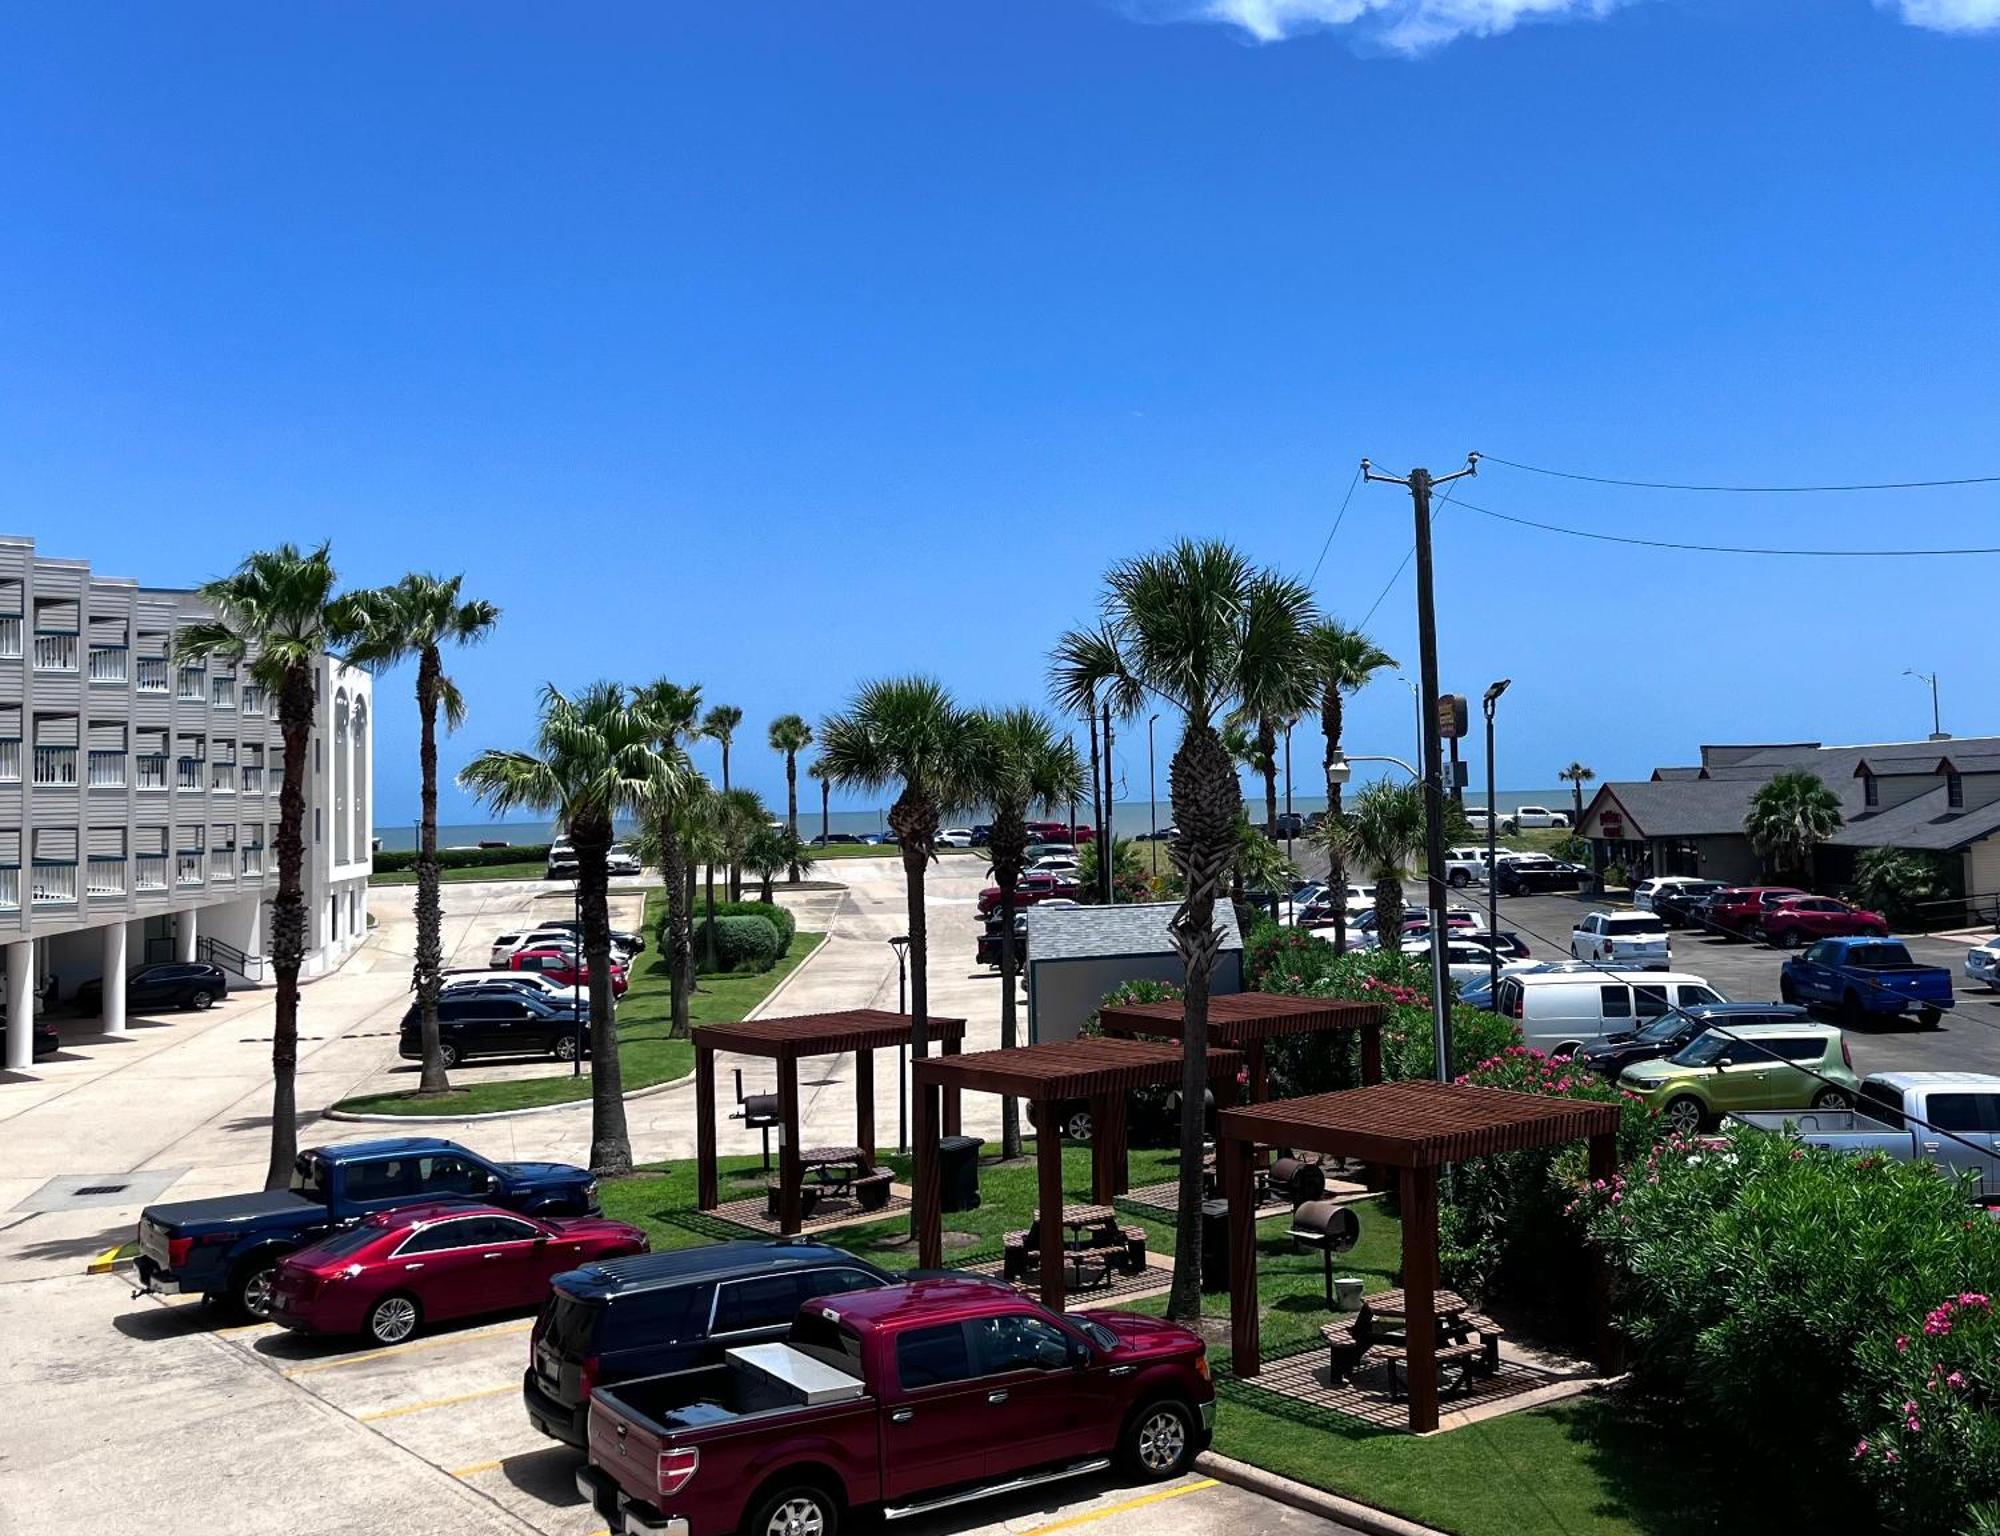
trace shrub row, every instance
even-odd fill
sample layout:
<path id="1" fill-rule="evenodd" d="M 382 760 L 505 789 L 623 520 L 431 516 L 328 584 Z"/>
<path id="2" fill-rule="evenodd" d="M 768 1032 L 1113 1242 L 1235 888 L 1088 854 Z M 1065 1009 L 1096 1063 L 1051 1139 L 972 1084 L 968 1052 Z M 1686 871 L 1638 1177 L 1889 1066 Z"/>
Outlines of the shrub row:
<path id="1" fill-rule="evenodd" d="M 440 869 L 478 868 L 546 860 L 551 845 L 545 843 L 491 848 L 448 848 L 438 850 L 438 860 Z M 417 850 L 377 850 L 373 856 L 373 872 L 387 873 L 414 869 L 417 859 Z"/>
<path id="2" fill-rule="evenodd" d="M 714 921 L 716 960 L 715 970 L 721 972 L 761 972 L 769 970 L 786 951 L 788 946 L 771 920 L 763 915 L 719 915 Z M 701 969 L 708 950 L 709 924 L 705 920 L 696 927 L 694 942 L 697 967 Z"/>

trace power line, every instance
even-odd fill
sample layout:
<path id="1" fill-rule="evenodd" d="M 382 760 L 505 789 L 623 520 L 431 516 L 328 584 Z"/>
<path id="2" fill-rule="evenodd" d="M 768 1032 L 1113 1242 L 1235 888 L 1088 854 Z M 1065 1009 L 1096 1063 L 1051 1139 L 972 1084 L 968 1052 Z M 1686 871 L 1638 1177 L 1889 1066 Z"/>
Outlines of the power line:
<path id="1" fill-rule="evenodd" d="M 1956 557 L 2000 555 L 2000 546 L 1941 548 L 1877 549 L 1780 548 L 1756 546 L 1736 546 L 1678 542 L 1604 533 L 1543 522 L 1460 501 L 1458 505 L 1490 518 L 1551 533 L 1602 542 L 1685 552 L 1772 557 L 1827 558 L 1858 558 L 1862 559 Z"/>
<path id="2" fill-rule="evenodd" d="M 1363 629 L 1392 590 L 1415 555 L 1414 542 L 1356 628 Z M 1457 487 L 1455 483 L 1443 495 L 1432 510 L 1431 517 L 1433 525 L 1447 503 L 1452 501 Z"/>
<path id="3" fill-rule="evenodd" d="M 1349 504 L 1363 474 L 1358 465 L 1346 493 L 1307 582 L 1308 587 L 1312 586 L 1342 522 Z"/>
<path id="4" fill-rule="evenodd" d="M 1491 455 L 1482 455 L 1482 463 L 1496 464 L 1539 475 L 1589 483 L 1641 489 L 1712 493 L 1767 494 L 1842 493 L 1943 488 L 2000 483 L 2000 474 L 1940 479 L 1843 484 L 1756 485 L 1730 484 L 1689 484 L 1626 479 L 1553 469 L 1525 464 Z"/>

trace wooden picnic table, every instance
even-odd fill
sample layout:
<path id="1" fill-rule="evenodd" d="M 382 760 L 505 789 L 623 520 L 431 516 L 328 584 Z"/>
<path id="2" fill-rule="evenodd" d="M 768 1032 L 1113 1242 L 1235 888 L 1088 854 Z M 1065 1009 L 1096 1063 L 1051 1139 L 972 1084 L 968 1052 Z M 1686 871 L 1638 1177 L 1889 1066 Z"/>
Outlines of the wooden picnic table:
<path id="1" fill-rule="evenodd" d="M 1115 1211 L 1106 1205 L 1065 1206 L 1060 1217 L 1066 1232 L 1066 1246 L 1071 1249 L 1088 1249 L 1099 1246 L 1094 1234 L 1101 1230 L 1115 1227 L 1117 1220 Z"/>
<path id="2" fill-rule="evenodd" d="M 802 1172 L 810 1174 L 817 1183 L 836 1192 L 844 1192 L 852 1182 L 870 1171 L 869 1159 L 861 1148 L 828 1146 L 802 1150 L 798 1156 Z"/>
<path id="3" fill-rule="evenodd" d="M 1407 1296 L 1400 1290 L 1365 1296 L 1353 1320 L 1325 1326 L 1321 1331 L 1330 1348 L 1329 1373 L 1332 1380 L 1344 1380 L 1373 1354 L 1388 1359 L 1391 1400 L 1407 1382 Z M 1460 1389 L 1469 1390 L 1474 1368 L 1490 1376 L 1498 1370 L 1499 1328 L 1452 1291 L 1440 1290 L 1433 1293 L 1432 1313 L 1435 1319 L 1436 1362 L 1441 1376 L 1448 1370 L 1456 1372 Z"/>

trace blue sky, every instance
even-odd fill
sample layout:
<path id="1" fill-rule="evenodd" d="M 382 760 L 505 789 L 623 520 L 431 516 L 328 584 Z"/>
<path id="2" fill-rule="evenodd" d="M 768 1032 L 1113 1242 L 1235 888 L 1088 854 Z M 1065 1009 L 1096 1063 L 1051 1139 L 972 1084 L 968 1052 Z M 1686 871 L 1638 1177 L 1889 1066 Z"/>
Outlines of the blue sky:
<path id="1" fill-rule="evenodd" d="M 266 541 L 329 538 L 350 582 L 456 569 L 507 613 L 490 644 L 455 661 L 472 713 L 445 760 L 527 740 L 539 683 L 676 675 L 747 711 L 739 779 L 783 795 L 762 727 L 786 709 L 818 717 L 867 676 L 928 668 L 972 702 L 1039 699 L 1049 642 L 1089 614 L 1106 564 L 1180 534 L 1219 535 L 1302 575 L 1315 561 L 1359 459 L 1448 470 L 1470 449 L 1531 463 L 1666 481 L 1851 481 L 1995 472 L 2000 281 L 2000 0 L 1007 0 L 1003 3 L 548 7 L 483 3 L 11 7 L 0 41 L 0 528 L 149 583 L 194 584 Z M 1799 562 L 1712 558 L 1581 543 L 1449 510 L 1437 522 L 1443 674 L 1468 694 L 1508 674 L 1502 784 L 1544 786 L 1573 755 L 1614 777 L 1689 758 L 1701 739 L 1878 739 L 1928 730 L 1928 699 L 1904 667 L 1941 670 L 1947 730 L 1996 729 L 1995 560 Z M 2000 488 L 1860 497 L 1730 498 L 1594 489 L 1489 466 L 1466 499 L 1523 516 L 1654 538 L 1859 548 L 2000 543 Z M 1408 501 L 1377 486 L 1357 491 L 1317 581 L 1327 608 L 1359 620 L 1409 546 Z M 377 801 L 386 822 L 415 805 L 414 714 L 407 672 L 382 683 Z M 1353 708 L 1350 751 L 1409 749 L 1410 700 L 1391 678 Z M 1415 666 L 1407 574 L 1369 626 Z"/>

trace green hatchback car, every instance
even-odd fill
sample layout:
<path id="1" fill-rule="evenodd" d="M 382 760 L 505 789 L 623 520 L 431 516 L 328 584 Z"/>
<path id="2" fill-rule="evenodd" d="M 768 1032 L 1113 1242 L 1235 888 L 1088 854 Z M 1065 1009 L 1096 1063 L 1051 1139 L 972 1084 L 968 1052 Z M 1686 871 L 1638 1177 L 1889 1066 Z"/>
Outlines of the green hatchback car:
<path id="1" fill-rule="evenodd" d="M 1858 1100 L 1860 1083 L 1840 1029 L 1819 1023 L 1743 1025 L 1724 1032 L 1709 1030 L 1667 1058 L 1634 1063 L 1619 1076 L 1618 1085 L 1635 1094 L 1679 1132 L 1692 1133 L 1711 1126 L 1724 1115 L 1736 1111 L 1850 1107 Z"/>

